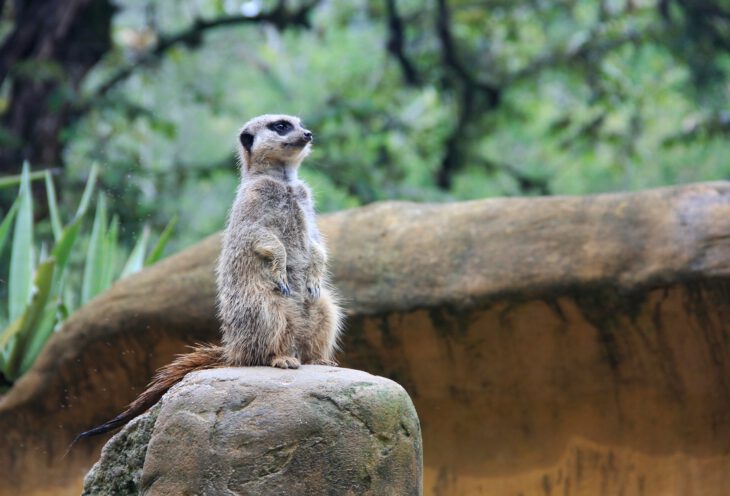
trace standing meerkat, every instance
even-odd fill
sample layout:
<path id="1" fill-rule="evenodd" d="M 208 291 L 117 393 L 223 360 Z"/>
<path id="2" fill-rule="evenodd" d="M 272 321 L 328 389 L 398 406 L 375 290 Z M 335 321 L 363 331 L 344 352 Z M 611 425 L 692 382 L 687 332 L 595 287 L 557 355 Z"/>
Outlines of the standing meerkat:
<path id="1" fill-rule="evenodd" d="M 198 345 L 189 354 L 181 355 L 158 371 L 147 389 L 122 413 L 110 421 L 78 435 L 74 442 L 81 438 L 103 433 L 122 426 L 154 405 L 167 390 L 192 371 L 218 367 L 264 365 L 285 368 L 298 368 L 302 363 L 336 365 L 333 359 L 343 316 L 327 278 L 325 247 L 317 227 L 311 192 L 305 183 L 298 178 L 298 167 L 311 150 L 312 133 L 303 127 L 299 118 L 286 115 L 263 115 L 246 122 L 239 134 L 239 155 L 241 167 L 241 179 L 223 237 L 221 253 L 217 265 L 217 303 L 222 335 L 222 346 Z"/>
<path id="2" fill-rule="evenodd" d="M 296 368 L 302 363 L 334 365 L 333 357 L 341 320 L 341 312 L 334 300 L 331 289 L 326 279 L 326 251 L 317 227 L 311 192 L 305 183 L 297 178 L 298 167 L 311 150 L 312 133 L 303 127 L 299 118 L 283 115 L 265 115 L 250 120 L 239 133 L 242 178 L 229 217 L 217 270 L 219 317 L 221 321 L 224 359 L 230 365 L 268 365 L 284 368 Z"/>

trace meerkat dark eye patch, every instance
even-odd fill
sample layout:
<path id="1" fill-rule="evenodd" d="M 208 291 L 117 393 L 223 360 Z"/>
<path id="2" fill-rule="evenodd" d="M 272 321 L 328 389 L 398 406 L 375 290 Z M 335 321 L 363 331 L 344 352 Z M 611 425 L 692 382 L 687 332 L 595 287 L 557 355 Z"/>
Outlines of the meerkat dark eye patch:
<path id="1" fill-rule="evenodd" d="M 239 137 L 240 142 L 246 151 L 250 152 L 254 141 L 254 136 L 250 133 L 246 132 L 242 132 Z"/>
<path id="2" fill-rule="evenodd" d="M 284 136 L 293 130 L 294 126 L 288 121 L 284 120 L 280 120 L 269 124 L 267 126 L 268 129 L 273 131 L 280 135 L 280 136 Z"/>

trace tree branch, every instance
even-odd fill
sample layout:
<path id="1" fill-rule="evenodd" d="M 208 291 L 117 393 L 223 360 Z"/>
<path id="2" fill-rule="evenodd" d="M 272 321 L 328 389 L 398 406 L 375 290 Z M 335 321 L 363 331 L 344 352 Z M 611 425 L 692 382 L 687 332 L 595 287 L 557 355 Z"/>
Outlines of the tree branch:
<path id="1" fill-rule="evenodd" d="M 472 119 L 474 105 L 475 91 L 472 86 L 467 86 L 463 90 L 459 104 L 457 108 L 457 119 L 456 124 L 446 140 L 444 147 L 445 151 L 441 159 L 441 163 L 437 172 L 436 181 L 437 186 L 443 190 L 449 190 L 452 183 L 453 175 L 464 162 L 463 158 L 464 144 L 467 139 L 466 132 L 469 125 Z"/>
<path id="2" fill-rule="evenodd" d="M 387 43 L 387 49 L 397 60 L 401 68 L 406 84 L 410 86 L 418 86 L 420 79 L 414 65 L 407 57 L 405 53 L 404 40 L 404 28 L 403 21 L 399 14 L 397 9 L 396 0 L 387 0 L 386 3 L 389 37 Z"/>
<path id="3" fill-rule="evenodd" d="M 310 28 L 308 16 L 310 12 L 317 4 L 319 0 L 315 0 L 304 4 L 294 11 L 288 11 L 283 2 L 279 2 L 274 10 L 253 16 L 236 15 L 218 18 L 210 20 L 198 19 L 189 28 L 176 34 L 160 38 L 156 46 L 120 70 L 112 76 L 96 90 L 91 100 L 103 96 L 127 78 L 140 67 L 149 65 L 159 60 L 168 50 L 179 44 L 194 46 L 201 42 L 202 34 L 206 31 L 220 27 L 247 24 L 272 24 L 280 30 L 290 27 L 303 28 Z"/>
<path id="4" fill-rule="evenodd" d="M 484 94 L 490 107 L 495 107 L 499 104 L 501 93 L 500 88 L 491 84 L 480 81 L 470 73 L 459 59 L 453 38 L 450 28 L 450 13 L 445 0 L 438 0 L 437 4 L 436 29 L 439 40 L 441 45 L 442 57 L 446 66 L 449 67 L 465 86 L 470 86 Z"/>
<path id="5" fill-rule="evenodd" d="M 489 110 L 496 108 L 500 104 L 502 88 L 480 80 L 469 72 L 458 56 L 450 25 L 450 14 L 445 0 L 437 0 L 436 31 L 441 47 L 441 54 L 445 66 L 457 80 L 458 103 L 456 124 L 445 142 L 445 150 L 436 178 L 436 182 L 439 188 L 447 191 L 451 186 L 453 175 L 464 162 L 464 156 L 465 144 L 469 139 L 467 132 L 473 121 L 479 114 L 474 111 L 484 106 Z"/>

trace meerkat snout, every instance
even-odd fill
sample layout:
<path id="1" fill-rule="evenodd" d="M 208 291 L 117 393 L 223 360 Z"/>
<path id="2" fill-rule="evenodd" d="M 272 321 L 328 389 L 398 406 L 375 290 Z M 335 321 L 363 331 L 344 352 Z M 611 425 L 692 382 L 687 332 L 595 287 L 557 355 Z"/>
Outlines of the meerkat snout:
<path id="1" fill-rule="evenodd" d="M 302 129 L 302 133 L 296 133 L 293 137 L 293 141 L 291 142 L 284 143 L 283 147 L 284 146 L 304 147 L 311 143 L 312 143 L 313 137 L 312 132 L 306 129 Z"/>
<path id="2" fill-rule="evenodd" d="M 305 132 L 289 141 L 282 143 L 282 146 L 287 147 L 302 147 L 306 146 L 312 142 L 312 134 L 309 132 Z"/>

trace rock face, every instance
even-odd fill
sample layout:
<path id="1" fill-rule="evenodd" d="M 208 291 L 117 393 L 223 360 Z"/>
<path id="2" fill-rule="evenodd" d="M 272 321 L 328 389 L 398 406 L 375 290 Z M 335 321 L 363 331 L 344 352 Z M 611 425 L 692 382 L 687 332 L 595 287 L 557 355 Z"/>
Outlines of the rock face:
<path id="1" fill-rule="evenodd" d="M 298 370 L 283 370 L 261 367 L 216 369 L 190 374 L 161 400 L 158 406 L 126 427 L 104 447 L 101 459 L 86 477 L 84 495 L 99 496 L 198 494 L 247 494 L 254 495 L 323 494 L 422 495 L 422 453 L 420 429 L 415 410 L 405 390 L 393 381 L 358 371 L 319 366 L 305 366 Z"/>
<path id="2" fill-rule="evenodd" d="M 160 409 L 160 402 L 144 414 L 134 419 L 117 435 L 112 438 L 103 448 L 100 460 L 94 465 L 85 478 L 83 496 L 138 496 L 140 492 L 140 481 L 149 443 Z"/>
<path id="3" fill-rule="evenodd" d="M 506 494 L 541 495 L 726 495 L 730 482 L 730 183 L 723 182 L 599 196 L 497 199 L 441 205 L 385 203 L 327 216 L 320 223 L 330 248 L 332 273 L 350 311 L 340 358 L 341 364 L 397 380 L 408 391 L 419 413 L 424 439 L 424 493 L 432 495 Z M 0 464 L 4 469 L 0 495 L 79 494 L 83 476 L 98 457 L 104 438 L 77 445 L 67 458 L 61 458 L 74 434 L 114 416 L 141 391 L 155 370 L 194 342 L 216 339 L 213 268 L 219 247 L 215 236 L 117 285 L 72 316 L 51 341 L 32 370 L 0 402 Z"/>

